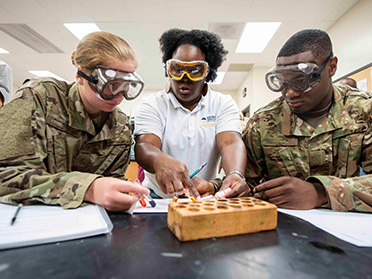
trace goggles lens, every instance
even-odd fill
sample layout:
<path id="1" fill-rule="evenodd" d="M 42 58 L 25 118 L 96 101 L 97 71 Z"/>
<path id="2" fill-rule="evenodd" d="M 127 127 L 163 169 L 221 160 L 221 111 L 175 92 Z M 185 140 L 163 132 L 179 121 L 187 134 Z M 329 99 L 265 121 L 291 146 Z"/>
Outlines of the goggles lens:
<path id="1" fill-rule="evenodd" d="M 289 87 L 299 92 L 308 92 L 313 88 L 320 82 L 321 74 L 331 56 L 330 54 L 326 60 L 320 67 L 314 63 L 301 63 L 293 65 L 277 66 L 273 68 L 266 74 L 265 79 L 267 85 L 269 89 L 275 92 L 279 92 L 287 90 Z"/>
<path id="2" fill-rule="evenodd" d="M 132 100 L 139 96 L 144 86 L 144 82 L 142 81 L 141 77 L 134 72 L 124 72 L 107 68 L 103 66 L 97 66 L 95 70 L 92 73 L 90 77 L 79 71 L 78 70 L 78 74 L 89 81 L 89 84 L 92 90 L 96 92 L 98 97 L 104 100 L 111 100 L 117 97 L 122 94 L 126 100 Z"/>
<path id="3" fill-rule="evenodd" d="M 185 75 L 192 81 L 198 81 L 204 79 L 208 75 L 209 71 L 209 67 L 207 62 L 205 61 L 193 61 L 189 62 L 181 61 L 173 59 L 171 59 L 166 62 L 166 70 L 168 74 L 172 79 L 177 80 L 181 80 L 184 76 Z"/>

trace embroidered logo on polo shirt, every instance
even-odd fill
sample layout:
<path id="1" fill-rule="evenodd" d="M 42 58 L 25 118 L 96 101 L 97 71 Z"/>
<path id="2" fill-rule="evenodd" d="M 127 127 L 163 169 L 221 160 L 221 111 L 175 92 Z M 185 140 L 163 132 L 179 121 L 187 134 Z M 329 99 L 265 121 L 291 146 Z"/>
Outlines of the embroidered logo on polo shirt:
<path id="1" fill-rule="evenodd" d="M 202 117 L 201 120 L 201 127 L 207 128 L 210 127 L 215 127 L 216 125 L 216 117 L 214 116 L 205 116 L 207 117 Z"/>

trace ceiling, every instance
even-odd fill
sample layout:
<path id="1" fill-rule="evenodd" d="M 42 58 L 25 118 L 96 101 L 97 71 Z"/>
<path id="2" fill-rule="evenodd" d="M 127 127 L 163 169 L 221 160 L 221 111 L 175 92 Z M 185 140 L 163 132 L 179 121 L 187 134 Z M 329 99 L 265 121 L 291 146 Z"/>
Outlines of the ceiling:
<path id="1" fill-rule="evenodd" d="M 0 59 L 12 66 L 15 86 L 19 86 L 24 79 L 32 77 L 28 70 L 48 70 L 69 81 L 74 81 L 75 68 L 72 66 L 70 57 L 78 42 L 77 38 L 64 27 L 62 23 L 96 23 L 101 30 L 112 32 L 126 39 L 135 50 L 140 58 L 140 65 L 138 72 L 145 81 L 145 89 L 153 91 L 162 89 L 166 81 L 160 55 L 158 39 L 163 32 L 174 27 L 185 29 L 201 29 L 215 31 L 221 34 L 225 47 L 229 52 L 227 59 L 219 70 L 227 72 L 222 84 L 211 86 L 217 90 L 236 90 L 248 74 L 249 65 L 231 65 L 235 64 L 253 64 L 253 67 L 259 66 L 269 67 L 273 65 L 280 47 L 293 33 L 306 28 L 316 28 L 326 30 L 357 2 L 357 0 L 234 0 L 227 1 L 217 0 L 191 0 L 183 1 L 175 0 L 171 1 L 159 0 L 152 1 L 146 0 L 131 1 L 125 0 L 0 0 L 0 24 L 25 24 L 63 53 L 40 53 L 4 32 L 0 30 L 0 47 L 11 52 L 7 54 L 0 54 Z M 238 54 L 234 53 L 243 24 L 250 21 L 280 21 L 282 24 L 264 51 L 259 54 Z"/>

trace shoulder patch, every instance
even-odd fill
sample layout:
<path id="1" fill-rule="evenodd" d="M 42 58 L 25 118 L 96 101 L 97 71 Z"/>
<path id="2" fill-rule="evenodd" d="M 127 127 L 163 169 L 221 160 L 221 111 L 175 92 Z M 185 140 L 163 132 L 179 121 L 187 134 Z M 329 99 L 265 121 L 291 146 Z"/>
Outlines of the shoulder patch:
<path id="1" fill-rule="evenodd" d="M 0 160 L 8 159 L 20 156 L 32 154 L 34 151 L 32 143 L 32 130 L 31 125 L 32 111 L 34 107 L 34 101 L 29 99 L 15 99 L 0 110 Z"/>

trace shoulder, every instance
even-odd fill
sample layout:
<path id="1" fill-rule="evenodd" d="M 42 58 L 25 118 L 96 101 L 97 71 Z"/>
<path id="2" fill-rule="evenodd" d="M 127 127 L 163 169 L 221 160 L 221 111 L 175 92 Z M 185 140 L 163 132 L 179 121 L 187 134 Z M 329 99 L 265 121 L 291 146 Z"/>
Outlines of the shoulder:
<path id="1" fill-rule="evenodd" d="M 343 103 L 345 106 L 347 110 L 354 110 L 356 109 L 369 111 L 372 110 L 372 93 L 347 86 L 338 85 L 334 85 L 335 94 L 339 94 L 341 99 L 343 99 Z"/>
<path id="2" fill-rule="evenodd" d="M 51 96 L 67 95 L 71 84 L 65 83 L 67 82 L 57 80 L 53 78 L 43 78 L 39 79 L 30 79 L 25 81 L 22 85 L 17 91 L 15 98 L 19 96 L 26 96 L 31 94 L 34 95 L 38 95 L 42 98 L 50 97 Z M 26 89 L 32 89 L 30 90 L 24 90 Z"/>
<path id="3" fill-rule="evenodd" d="M 278 98 L 272 101 L 268 104 L 258 109 L 255 113 L 257 115 L 265 115 L 269 114 L 272 115 L 276 115 L 281 114 L 281 112 L 283 108 L 284 100 L 282 97 L 278 97 Z"/>

